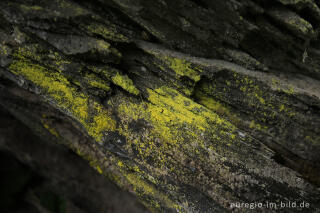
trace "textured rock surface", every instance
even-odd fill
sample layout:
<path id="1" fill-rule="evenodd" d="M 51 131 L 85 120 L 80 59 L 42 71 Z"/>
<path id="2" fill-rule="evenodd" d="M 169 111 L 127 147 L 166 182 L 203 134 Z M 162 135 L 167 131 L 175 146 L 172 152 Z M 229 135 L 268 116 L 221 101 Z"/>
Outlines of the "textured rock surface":
<path id="1" fill-rule="evenodd" d="M 85 159 L 99 172 L 111 179 L 121 187 L 135 194 L 151 211 L 162 212 L 248 212 L 247 208 L 231 209 L 230 204 L 236 202 L 270 202 L 303 201 L 311 203 L 308 212 L 319 212 L 320 161 L 320 49 L 319 32 L 320 10 L 318 1 L 260 0 L 175 0 L 93 0 L 89 1 L 53 0 L 32 1 L 2 0 L 0 4 L 0 91 L 0 104 L 13 115 L 32 129 L 34 134 L 67 146 Z M 299 209 L 263 209 L 254 209 L 259 212 L 274 211 L 293 212 Z"/>

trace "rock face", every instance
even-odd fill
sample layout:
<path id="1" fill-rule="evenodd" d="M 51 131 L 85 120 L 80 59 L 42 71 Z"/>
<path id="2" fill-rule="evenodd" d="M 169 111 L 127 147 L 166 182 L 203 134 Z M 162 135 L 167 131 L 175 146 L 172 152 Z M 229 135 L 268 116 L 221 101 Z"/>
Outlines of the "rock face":
<path id="1" fill-rule="evenodd" d="M 151 212 L 246 212 L 250 210 L 244 206 L 236 207 L 235 203 L 263 203 L 263 208 L 255 207 L 254 212 L 293 212 L 301 210 L 308 212 L 320 212 L 320 154 L 320 43 L 319 39 L 320 3 L 313 0 L 174 0 L 74 0 L 0 0 L 0 105 L 17 119 L 29 127 L 31 131 L 43 140 L 65 145 L 90 163 L 92 167 L 122 188 L 135 194 Z M 309 203 L 309 208 L 281 208 L 280 202 Z M 28 159 L 21 156 L 20 152 L 13 150 L 22 162 L 28 163 Z M 279 204 L 277 208 L 266 207 L 267 202 Z"/>

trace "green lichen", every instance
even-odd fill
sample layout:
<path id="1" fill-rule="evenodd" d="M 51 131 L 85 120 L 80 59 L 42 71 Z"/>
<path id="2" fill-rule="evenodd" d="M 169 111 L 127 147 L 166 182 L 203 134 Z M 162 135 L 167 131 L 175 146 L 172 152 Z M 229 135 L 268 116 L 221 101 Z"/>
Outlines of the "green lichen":
<path id="1" fill-rule="evenodd" d="M 112 77 L 112 82 L 117 85 L 119 86 L 128 92 L 132 94 L 137 95 L 140 93 L 139 91 L 134 85 L 133 81 L 126 75 L 120 75 L 118 72 L 116 75 Z"/>

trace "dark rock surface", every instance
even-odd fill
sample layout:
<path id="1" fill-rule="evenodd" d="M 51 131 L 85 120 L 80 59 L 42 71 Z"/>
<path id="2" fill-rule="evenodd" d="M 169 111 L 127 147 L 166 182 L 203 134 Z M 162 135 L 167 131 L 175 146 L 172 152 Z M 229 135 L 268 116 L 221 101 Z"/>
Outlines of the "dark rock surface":
<path id="1" fill-rule="evenodd" d="M 37 213 L 48 212 L 54 212 L 61 213 L 68 212 L 72 213 L 93 212 L 131 212 L 144 213 L 148 212 L 133 195 L 121 190 L 113 183 L 105 177 L 99 174 L 82 159 L 74 153 L 62 145 L 56 144 L 51 141 L 42 140 L 32 134 L 29 129 L 2 109 L 0 109 L 1 117 L 0 131 L 1 187 L 1 199 L 0 206 L 1 212 L 9 212 L 13 213 L 24 212 L 33 212 Z M 27 166 L 21 165 L 21 162 Z"/>

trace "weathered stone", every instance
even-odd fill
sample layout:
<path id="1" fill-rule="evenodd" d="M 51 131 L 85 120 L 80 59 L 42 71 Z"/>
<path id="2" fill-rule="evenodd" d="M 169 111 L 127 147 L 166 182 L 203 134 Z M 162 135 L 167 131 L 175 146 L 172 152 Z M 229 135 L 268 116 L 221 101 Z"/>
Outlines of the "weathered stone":
<path id="1" fill-rule="evenodd" d="M 320 161 L 320 79 L 319 4 L 315 1 L 289 1 L 219 0 L 215 1 L 171 0 L 111 0 L 73 1 L 69 0 L 17 1 L 1 0 L 0 5 L 0 104 L 13 115 L 31 128 L 34 133 L 45 140 L 49 138 L 68 147 L 89 162 L 92 167 L 115 182 L 119 186 L 135 194 L 152 212 L 247 212 L 248 208 L 232 208 L 232 203 L 285 202 L 310 202 L 309 212 L 319 212 Z M 256 212 L 277 211 L 273 209 L 255 208 Z M 300 210 L 286 208 L 279 211 L 294 212 Z"/>

